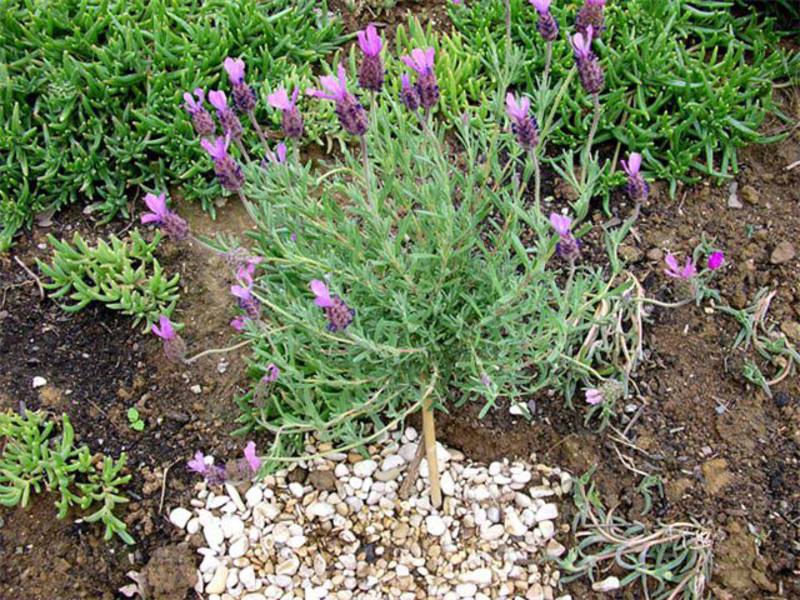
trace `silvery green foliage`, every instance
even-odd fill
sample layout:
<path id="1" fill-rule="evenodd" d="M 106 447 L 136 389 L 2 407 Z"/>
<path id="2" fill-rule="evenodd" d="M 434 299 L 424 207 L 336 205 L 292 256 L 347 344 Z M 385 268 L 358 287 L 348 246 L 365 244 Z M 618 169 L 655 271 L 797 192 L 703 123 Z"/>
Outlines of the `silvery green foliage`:
<path id="1" fill-rule="evenodd" d="M 28 411 L 23 415 L 8 411 L 0 414 L 0 505 L 27 507 L 31 494 L 46 491 L 61 494 L 56 503 L 59 519 L 66 518 L 70 508 L 75 506 L 85 511 L 95 506 L 95 511 L 83 519 L 88 522 L 101 521 L 105 526 L 104 539 L 109 540 L 116 533 L 125 543 L 132 544 L 134 540 L 127 531 L 125 523 L 113 514 L 118 505 L 129 501 L 120 493 L 120 488 L 129 482 L 131 476 L 122 474 L 127 458 L 123 452 L 116 461 L 108 457 L 103 457 L 102 465 L 96 465 L 87 446 L 77 448 L 73 445 L 74 431 L 66 414 L 62 415 L 61 434 L 55 436 L 56 423 L 40 412 Z"/>
<path id="2" fill-rule="evenodd" d="M 146 241 L 135 228 L 124 241 L 111 234 L 108 242 L 101 240 L 94 246 L 90 246 L 76 231 L 71 244 L 50 235 L 47 240 L 54 249 L 53 261 L 49 265 L 39 261 L 39 269 L 49 280 L 44 285 L 55 299 L 67 298 L 75 303 L 61 303 L 62 308 L 68 312 L 77 312 L 93 301 L 102 302 L 109 308 L 134 317 L 134 327 L 144 320 L 145 331 L 163 315 L 171 315 L 179 297 L 178 283 L 180 274 L 168 277 L 153 254 L 163 236 L 158 231 L 151 242 Z"/>
<path id="3" fill-rule="evenodd" d="M 511 135 L 497 127 L 470 129 L 469 118 L 455 120 L 458 142 L 433 131 L 384 95 L 372 112 L 366 137 L 370 173 L 366 178 L 360 152 L 345 150 L 342 166 L 317 171 L 294 162 L 246 168 L 248 208 L 258 230 L 252 234 L 254 248 L 262 257 L 253 292 L 263 305 L 263 322 L 249 322 L 244 334 L 253 340 L 252 372 L 258 380 L 271 362 L 281 370 L 277 381 L 260 384 L 239 400 L 243 430 L 266 429 L 277 434 L 270 455 L 278 461 L 301 449 L 302 432 L 313 431 L 337 445 L 353 447 L 363 442 L 368 423 L 376 431 L 416 409 L 429 385 L 437 403 L 481 401 L 484 415 L 500 398 L 514 402 L 551 390 L 570 401 L 580 380 L 621 374 L 625 360 L 614 337 L 636 309 L 626 298 L 631 288 L 615 253 L 623 234 L 605 235 L 611 260 L 601 266 L 578 263 L 571 274 L 569 264 L 555 256 L 557 238 L 544 215 L 537 214 L 520 180 L 533 187 L 530 164 L 519 174 L 525 161 Z M 332 333 L 308 286 L 316 278 L 355 310 L 355 320 L 344 332 Z M 592 189 L 583 183 L 575 209 L 575 235 L 584 235 L 592 226 L 584 222 Z M 591 164 L 589 182 L 598 181 L 599 166 Z"/>

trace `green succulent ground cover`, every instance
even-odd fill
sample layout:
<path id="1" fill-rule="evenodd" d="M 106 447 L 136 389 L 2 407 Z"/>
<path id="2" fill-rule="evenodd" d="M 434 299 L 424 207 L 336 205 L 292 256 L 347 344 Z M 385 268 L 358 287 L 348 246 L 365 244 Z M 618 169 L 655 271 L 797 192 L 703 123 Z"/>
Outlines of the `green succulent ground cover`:
<path id="1" fill-rule="evenodd" d="M 207 175 L 210 165 L 196 160 L 201 153 L 194 140 L 191 126 L 179 109 L 182 92 L 199 87 L 228 89 L 221 63 L 226 56 L 242 56 L 248 63 L 248 77 L 262 97 L 276 84 L 309 81 L 314 64 L 343 41 L 340 22 L 328 13 L 326 3 L 309 0 L 210 0 L 12 0 L 3 2 L 0 19 L 0 251 L 9 247 L 15 232 L 41 210 L 62 207 L 77 200 L 95 203 L 98 211 L 108 218 L 126 209 L 132 187 L 163 188 L 168 184 L 182 185 L 188 197 L 208 201 L 220 191 Z M 326 132 L 312 121 L 307 125 L 311 138 L 323 138 Z M 266 103 L 260 102 L 259 119 L 267 120 Z"/>
<path id="2" fill-rule="evenodd" d="M 606 30 L 595 46 L 606 72 L 606 87 L 601 96 L 603 111 L 596 140 L 643 153 L 646 168 L 657 179 L 669 182 L 672 193 L 680 182 L 691 182 L 706 174 L 725 179 L 737 171 L 737 149 L 748 143 L 772 141 L 757 131 L 769 112 L 779 112 L 772 100 L 774 82 L 800 76 L 800 56 L 779 49 L 779 37 L 774 19 L 761 17 L 753 11 L 739 16 L 732 0 L 634 0 L 606 3 Z M 496 0 L 476 0 L 451 7 L 451 17 L 465 44 L 464 52 L 483 58 L 475 78 L 479 81 L 497 59 L 497 51 L 505 45 L 504 3 Z M 514 49 L 522 54 L 522 66 L 514 70 L 512 84 L 520 91 L 535 95 L 536 81 L 544 66 L 544 44 L 536 29 L 536 12 L 526 0 L 511 0 Z M 552 133 L 556 145 L 575 147 L 583 142 L 592 120 L 591 100 L 582 90 L 566 97 Z M 561 28 L 562 37 L 553 46 L 553 77 L 557 80 L 566 76 L 574 63 L 566 35 L 573 32 L 579 2 L 554 2 L 551 9 Z M 481 94 L 468 91 L 472 102 L 481 101 Z"/>

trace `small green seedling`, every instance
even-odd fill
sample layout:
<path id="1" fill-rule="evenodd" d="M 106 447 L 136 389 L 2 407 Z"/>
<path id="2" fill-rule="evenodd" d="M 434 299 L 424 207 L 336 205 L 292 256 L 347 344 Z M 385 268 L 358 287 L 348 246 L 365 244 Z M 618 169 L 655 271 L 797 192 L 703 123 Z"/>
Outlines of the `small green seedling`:
<path id="1" fill-rule="evenodd" d="M 134 407 L 130 407 L 127 412 L 127 416 L 131 429 L 140 432 L 144 430 L 145 426 L 145 421 L 141 417 L 138 410 Z"/>

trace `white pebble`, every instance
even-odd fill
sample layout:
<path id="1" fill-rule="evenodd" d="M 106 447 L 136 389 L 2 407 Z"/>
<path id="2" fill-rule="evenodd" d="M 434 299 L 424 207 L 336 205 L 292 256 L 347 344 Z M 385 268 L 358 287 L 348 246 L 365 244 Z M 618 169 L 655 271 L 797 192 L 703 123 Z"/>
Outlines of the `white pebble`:
<path id="1" fill-rule="evenodd" d="M 536 515 L 536 521 L 555 520 L 558 516 L 558 509 L 556 505 L 552 503 L 548 503 L 543 505 L 537 510 Z"/>
<path id="2" fill-rule="evenodd" d="M 354 464 L 353 467 L 353 472 L 357 477 L 364 478 L 370 477 L 378 468 L 378 464 L 373 460 L 367 459 Z"/>
<path id="3" fill-rule="evenodd" d="M 181 507 L 177 507 L 171 511 L 169 515 L 169 519 L 173 524 L 179 528 L 183 529 L 187 524 L 192 515 L 190 511 L 186 509 Z"/>
<path id="4" fill-rule="evenodd" d="M 426 529 L 429 535 L 433 536 L 438 537 L 444 534 L 446 530 L 446 526 L 443 520 L 437 515 L 429 515 L 425 520 Z"/>
<path id="5" fill-rule="evenodd" d="M 34 376 L 32 382 L 32 386 L 34 389 L 42 387 L 46 385 L 47 384 L 47 380 L 43 377 L 39 376 Z"/>

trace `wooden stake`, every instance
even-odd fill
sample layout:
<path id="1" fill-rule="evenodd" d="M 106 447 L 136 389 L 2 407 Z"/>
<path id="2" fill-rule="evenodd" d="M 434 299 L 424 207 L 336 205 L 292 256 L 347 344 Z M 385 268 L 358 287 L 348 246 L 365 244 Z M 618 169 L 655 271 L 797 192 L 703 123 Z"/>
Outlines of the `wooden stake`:
<path id="1" fill-rule="evenodd" d="M 432 393 L 425 399 L 422 410 L 424 442 L 429 471 L 431 502 L 433 506 L 437 508 L 442 505 L 442 497 L 440 485 L 438 464 L 436 448 L 435 424 L 433 410 L 433 404 Z"/>

